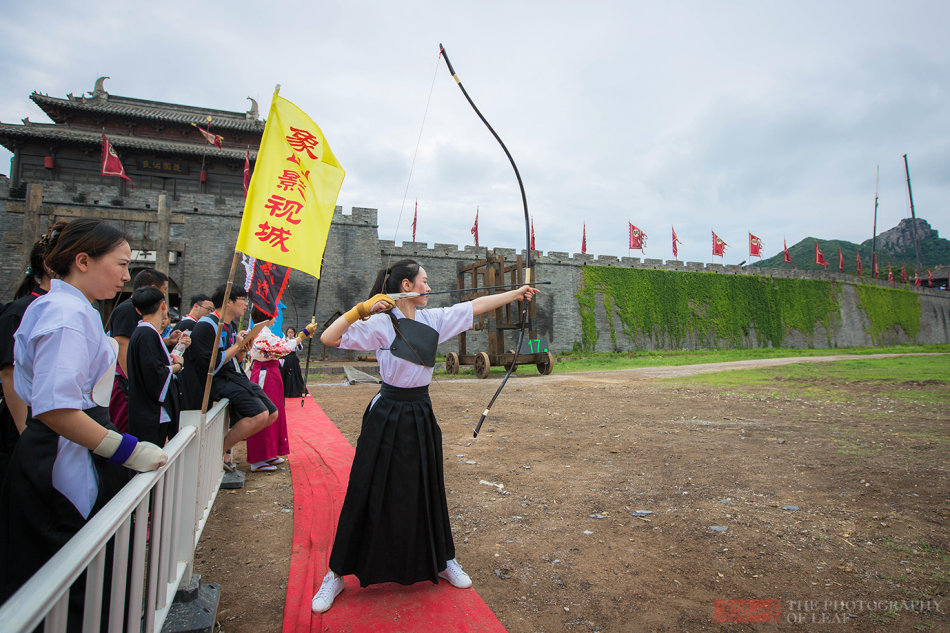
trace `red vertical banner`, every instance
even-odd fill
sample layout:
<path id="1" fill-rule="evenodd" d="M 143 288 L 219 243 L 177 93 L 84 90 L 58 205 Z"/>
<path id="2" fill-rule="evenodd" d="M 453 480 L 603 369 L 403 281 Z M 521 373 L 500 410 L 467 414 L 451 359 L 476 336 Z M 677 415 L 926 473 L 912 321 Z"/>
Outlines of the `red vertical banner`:
<path id="1" fill-rule="evenodd" d="M 479 245 L 478 222 L 478 218 L 479 210 L 477 206 L 476 212 L 476 216 L 474 224 L 470 231 L 474 238 L 475 246 L 478 247 Z"/>
<path id="2" fill-rule="evenodd" d="M 862 263 L 860 255 L 860 253 L 858 250 L 856 260 L 857 269 L 857 273 L 859 277 L 863 276 Z"/>
<path id="3" fill-rule="evenodd" d="M 906 270 L 906 266 L 904 262 L 902 262 L 901 273 L 901 279 L 902 283 L 907 284 L 908 282 L 908 278 Z"/>
<path id="4" fill-rule="evenodd" d="M 581 251 L 582 254 L 586 254 L 587 249 L 586 232 L 586 221 L 583 226 L 582 238 Z"/>
<path id="5" fill-rule="evenodd" d="M 840 246 L 838 248 L 838 263 L 839 271 L 842 272 L 844 271 L 844 260 L 842 252 Z"/>
<path id="6" fill-rule="evenodd" d="M 629 234 L 629 249 L 638 249 L 643 252 L 647 235 L 642 230 L 628 222 L 629 228 L 628 230 Z"/>
<path id="7" fill-rule="evenodd" d="M 872 276 L 876 279 L 878 278 L 880 273 L 876 253 L 872 253 Z"/>
<path id="8" fill-rule="evenodd" d="M 100 174 L 104 176 L 111 176 L 123 178 L 133 184 L 131 179 L 125 174 L 123 166 L 120 159 L 112 145 L 103 132 L 101 136 L 102 140 L 102 158 Z"/>
<path id="9" fill-rule="evenodd" d="M 416 200 L 415 203 L 414 216 L 412 226 L 412 242 L 416 242 L 417 219 L 418 203 Z"/>
<path id="10" fill-rule="evenodd" d="M 678 252 L 677 243 L 683 243 L 679 240 L 675 231 L 675 228 L 671 227 L 672 231 L 672 250 L 674 259 L 678 259 Z"/>
<path id="11" fill-rule="evenodd" d="M 246 151 L 245 163 L 243 174 L 243 187 L 245 198 L 247 194 L 251 176 L 249 160 L 249 147 Z"/>
<path id="12" fill-rule="evenodd" d="M 536 254 L 537 252 L 535 238 L 535 231 L 533 221 L 533 216 L 531 219 L 531 228 L 530 245 L 530 249 Z"/>
<path id="13" fill-rule="evenodd" d="M 790 264 L 793 268 L 797 269 L 797 267 L 792 263 L 789 251 L 788 252 L 787 244 L 783 238 L 783 242 L 784 262 Z"/>
<path id="14" fill-rule="evenodd" d="M 814 243 L 815 249 L 815 261 L 816 265 L 820 265 L 827 269 L 829 264 L 825 259 L 821 250 L 816 240 Z"/>

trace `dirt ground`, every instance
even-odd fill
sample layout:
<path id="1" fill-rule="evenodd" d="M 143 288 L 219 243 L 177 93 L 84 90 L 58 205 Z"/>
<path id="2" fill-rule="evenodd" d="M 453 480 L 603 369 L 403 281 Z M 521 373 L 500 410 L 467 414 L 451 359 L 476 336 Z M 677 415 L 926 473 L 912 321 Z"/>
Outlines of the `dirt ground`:
<path id="1" fill-rule="evenodd" d="M 498 380 L 439 380 L 429 389 L 443 433 L 448 500 L 459 559 L 479 593 L 510 633 L 573 631 L 950 631 L 950 392 L 944 383 L 904 385 L 927 393 L 926 404 L 910 404 L 867 383 L 840 384 L 824 377 L 817 363 L 813 386 L 852 393 L 858 403 L 798 397 L 782 383 L 720 390 L 689 382 L 657 378 L 696 373 L 697 367 L 538 376 L 528 369 L 510 380 L 477 440 L 470 431 L 498 384 Z M 196 570 L 206 581 L 222 584 L 219 624 L 228 633 L 280 632 L 293 528 L 291 480 L 286 463 L 275 473 L 249 473 L 244 490 L 220 493 L 196 554 Z M 356 441 L 363 409 L 377 389 L 371 385 L 311 387 L 314 397 L 351 443 Z M 771 624 L 749 623 L 759 616 L 777 619 Z M 719 602 L 752 599 L 778 601 L 774 603 Z"/>

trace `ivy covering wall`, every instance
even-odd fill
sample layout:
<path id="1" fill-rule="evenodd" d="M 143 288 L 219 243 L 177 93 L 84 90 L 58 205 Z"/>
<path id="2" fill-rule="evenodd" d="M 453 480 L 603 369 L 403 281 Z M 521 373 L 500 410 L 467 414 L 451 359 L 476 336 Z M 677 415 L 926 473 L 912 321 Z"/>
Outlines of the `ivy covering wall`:
<path id="1" fill-rule="evenodd" d="M 614 321 L 618 320 L 629 341 L 635 346 L 674 349 L 693 346 L 714 347 L 780 347 L 791 330 L 812 336 L 820 324 L 829 340 L 840 317 L 840 288 L 837 283 L 817 280 L 772 278 L 749 275 L 727 275 L 712 273 L 588 266 L 582 269 L 583 281 L 577 296 L 582 326 L 581 348 L 586 351 L 595 351 L 600 336 L 610 335 L 613 350 L 620 350 Z M 609 332 L 598 332 L 596 310 L 599 300 L 608 314 Z"/>
<path id="2" fill-rule="evenodd" d="M 885 334 L 896 326 L 902 328 L 905 333 L 912 338 L 916 338 L 920 330 L 921 314 L 921 304 L 916 293 L 906 290 L 886 288 L 876 286 L 858 285 L 856 287 L 860 306 L 866 314 L 869 321 L 869 333 L 875 345 L 885 344 Z"/>

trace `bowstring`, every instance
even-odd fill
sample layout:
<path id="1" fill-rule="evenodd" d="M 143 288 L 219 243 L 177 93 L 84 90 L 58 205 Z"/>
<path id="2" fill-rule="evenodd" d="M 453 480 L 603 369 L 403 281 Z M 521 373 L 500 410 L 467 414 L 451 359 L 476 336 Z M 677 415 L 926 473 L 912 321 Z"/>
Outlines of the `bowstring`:
<path id="1" fill-rule="evenodd" d="M 421 142 L 434 88 L 440 66 L 441 50 L 435 61 L 435 66 L 426 103 L 425 109 L 411 162 L 405 190 L 393 235 L 392 246 L 384 268 L 388 270 L 391 264 L 397 236 L 405 206 L 419 149 Z M 394 331 L 398 337 L 402 338 L 417 359 L 422 364 L 421 357 L 409 341 L 401 334 L 393 318 L 392 322 Z M 439 383 L 439 388 L 447 399 L 449 398 L 447 391 Z M 433 367 L 433 376 L 430 382 L 441 383 L 435 379 Z"/>
<path id="2" fill-rule="evenodd" d="M 408 191 L 410 187 L 415 164 L 422 138 L 437 75 L 439 68 L 440 54 L 436 59 L 435 67 L 422 121 L 411 161 L 407 182 L 397 218 L 396 226 L 393 233 L 393 245 L 390 251 L 385 268 L 388 269 L 390 266 L 397 236 L 408 195 Z"/>

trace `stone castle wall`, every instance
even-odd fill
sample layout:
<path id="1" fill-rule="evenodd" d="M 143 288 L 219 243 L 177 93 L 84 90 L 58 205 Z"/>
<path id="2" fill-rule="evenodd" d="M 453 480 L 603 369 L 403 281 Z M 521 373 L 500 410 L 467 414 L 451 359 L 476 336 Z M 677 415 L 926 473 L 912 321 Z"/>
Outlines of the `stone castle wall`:
<path id="1" fill-rule="evenodd" d="M 582 337 L 579 306 L 576 298 L 584 266 L 607 266 L 721 274 L 756 274 L 760 276 L 819 279 L 842 284 L 842 320 L 835 333 L 817 332 L 808 338 L 792 332 L 786 342 L 793 347 L 812 347 L 872 345 L 866 317 L 857 305 L 854 276 L 839 273 L 741 267 L 699 263 L 583 254 L 551 251 L 534 259 L 535 279 L 552 282 L 541 287 L 533 329 L 548 340 L 552 352 L 571 350 Z M 397 245 L 391 240 L 379 240 L 376 209 L 353 207 L 348 214 L 336 208 L 326 249 L 316 308 L 316 320 L 322 324 L 367 297 L 377 270 L 404 257 L 415 259 L 426 269 L 433 290 L 455 288 L 458 265 L 484 260 L 492 248 L 407 242 Z M 180 215 L 184 223 L 171 225 L 171 242 L 179 257 L 170 267 L 171 279 L 186 304 L 189 297 L 198 292 L 209 293 L 227 278 L 244 204 L 243 197 L 182 193 L 166 198 L 172 213 Z M 135 240 L 155 241 L 156 222 L 121 221 L 122 211 L 146 211 L 157 208 L 158 192 L 145 189 L 128 190 L 116 182 L 63 183 L 51 181 L 43 183 L 43 202 L 47 210 L 59 205 L 87 210 L 93 218 L 106 214 Z M 2 237 L 0 299 L 8 301 L 22 274 L 23 215 L 6 211 L 9 182 L 0 175 L 0 230 Z M 921 288 L 922 326 L 919 343 L 950 343 L 948 320 L 950 293 Z M 318 280 L 295 270 L 284 295 L 286 325 L 304 326 L 313 313 Z M 468 336 L 468 353 L 488 350 L 484 332 L 471 332 Z M 648 349 L 655 344 L 649 341 L 627 340 L 620 336 L 617 345 L 623 349 Z M 598 331 L 607 332 L 614 317 L 606 315 L 601 304 L 596 314 Z M 446 306 L 454 299 L 452 294 L 431 296 L 430 307 Z M 319 353 L 330 358 L 354 354 L 320 347 Z M 597 351 L 614 351 L 609 337 L 601 336 Z M 440 346 L 440 354 L 459 349 L 455 339 Z M 493 249 L 513 263 L 516 249 Z M 514 348 L 517 333 L 507 333 L 506 348 Z M 905 342 L 907 336 L 895 331 L 890 342 Z M 235 283 L 244 283 L 244 269 L 239 266 Z M 861 282 L 889 286 L 886 281 L 865 279 Z M 41 217 L 41 230 L 50 218 Z M 112 206 L 111 201 L 121 199 L 121 206 Z M 755 345 L 754 333 L 746 344 Z M 618 321 L 613 326 L 621 333 Z"/>

